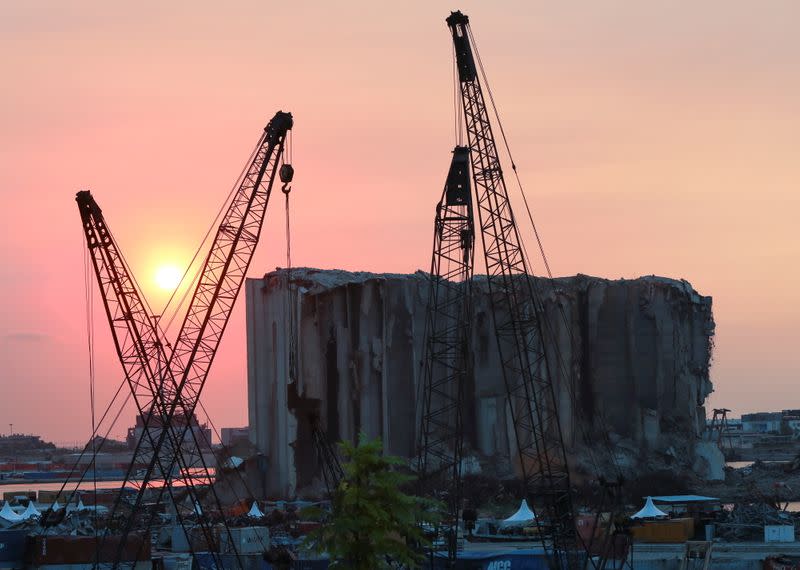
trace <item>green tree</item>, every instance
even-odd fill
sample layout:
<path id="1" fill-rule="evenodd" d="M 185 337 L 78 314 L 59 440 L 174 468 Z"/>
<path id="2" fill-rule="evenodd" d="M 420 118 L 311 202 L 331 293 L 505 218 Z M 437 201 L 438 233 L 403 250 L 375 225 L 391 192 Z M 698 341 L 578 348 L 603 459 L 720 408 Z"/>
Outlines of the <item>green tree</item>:
<path id="1" fill-rule="evenodd" d="M 314 550 L 328 552 L 332 568 L 344 568 L 356 570 L 369 570 L 401 566 L 415 568 L 422 559 L 417 548 L 427 545 L 419 524 L 436 522 L 439 506 L 434 502 L 404 493 L 400 488 L 414 479 L 396 469 L 407 462 L 400 458 L 382 455 L 382 444 L 379 438 L 370 441 L 362 432 L 357 446 L 345 441 L 339 444 L 343 461 L 344 475 L 332 497 L 332 511 L 319 528 L 311 532 L 306 540 L 306 545 Z"/>

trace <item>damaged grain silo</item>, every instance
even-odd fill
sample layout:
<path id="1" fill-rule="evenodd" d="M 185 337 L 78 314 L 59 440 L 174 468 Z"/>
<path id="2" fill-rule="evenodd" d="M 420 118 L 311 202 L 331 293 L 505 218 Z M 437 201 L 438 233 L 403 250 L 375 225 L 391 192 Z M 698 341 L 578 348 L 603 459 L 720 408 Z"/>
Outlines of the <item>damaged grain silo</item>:
<path id="1" fill-rule="evenodd" d="M 416 405 L 429 277 L 421 272 L 412 275 L 357 273 L 335 270 L 295 269 L 269 273 L 261 279 L 247 279 L 248 389 L 250 437 L 261 456 L 262 494 L 285 497 L 320 488 L 321 473 L 312 441 L 311 418 L 318 418 L 331 440 L 354 440 L 359 432 L 382 437 L 388 453 L 413 457 L 417 436 Z M 614 281 L 581 275 L 540 281 L 545 313 L 554 331 L 548 351 L 558 350 L 566 367 L 554 373 L 564 438 L 579 472 L 590 434 L 609 429 L 619 463 L 633 473 L 643 463 L 671 454 L 682 468 L 692 468 L 704 477 L 718 477 L 722 467 L 717 454 L 696 442 L 705 425 L 704 401 L 712 390 L 709 374 L 714 328 L 710 297 L 700 296 L 687 282 L 654 276 Z M 466 388 L 465 447 L 473 468 L 493 476 L 506 477 L 513 471 L 513 432 L 507 411 L 485 279 L 476 276 L 473 288 L 473 314 L 470 352 L 473 360 Z"/>

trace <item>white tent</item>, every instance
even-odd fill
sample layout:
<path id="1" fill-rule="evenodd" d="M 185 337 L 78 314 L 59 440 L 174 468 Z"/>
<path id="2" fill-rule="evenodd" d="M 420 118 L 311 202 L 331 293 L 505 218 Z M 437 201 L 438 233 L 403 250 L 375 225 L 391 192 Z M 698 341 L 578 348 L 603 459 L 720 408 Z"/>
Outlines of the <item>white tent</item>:
<path id="1" fill-rule="evenodd" d="M 512 526 L 521 526 L 536 520 L 536 515 L 529 507 L 526 500 L 523 499 L 517 512 L 511 516 L 502 521 L 501 526 L 505 527 Z"/>
<path id="2" fill-rule="evenodd" d="M 9 503 L 6 501 L 3 506 L 0 510 L 0 517 L 9 522 L 18 522 L 24 520 L 23 516 L 20 515 L 13 511 Z"/>
<path id="3" fill-rule="evenodd" d="M 263 512 L 258 508 L 257 502 L 254 501 L 249 511 L 247 516 L 253 518 L 262 518 L 265 516 Z"/>
<path id="4" fill-rule="evenodd" d="M 40 511 L 34 506 L 33 501 L 29 501 L 26 509 L 21 516 L 23 519 L 36 518 L 40 517 L 41 515 Z"/>
<path id="5" fill-rule="evenodd" d="M 668 517 L 667 513 L 663 512 L 655 506 L 653 502 L 652 497 L 648 496 L 646 499 L 646 502 L 643 508 L 632 516 L 631 518 L 635 519 L 656 518 L 664 518 Z"/>

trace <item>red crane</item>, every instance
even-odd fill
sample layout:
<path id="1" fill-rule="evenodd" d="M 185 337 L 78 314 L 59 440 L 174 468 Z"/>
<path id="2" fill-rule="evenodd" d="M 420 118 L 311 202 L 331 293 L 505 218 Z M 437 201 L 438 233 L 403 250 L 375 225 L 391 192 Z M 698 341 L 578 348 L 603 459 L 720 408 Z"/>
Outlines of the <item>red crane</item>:
<path id="1" fill-rule="evenodd" d="M 204 384 L 256 246 L 279 165 L 280 177 L 286 187 L 294 174 L 290 164 L 281 164 L 286 137 L 293 123 L 290 113 L 278 112 L 265 129 L 258 143 L 251 162 L 218 228 L 172 352 L 167 355 L 163 336 L 147 311 L 133 279 L 97 207 L 88 192 L 79 193 L 77 198 L 90 253 L 117 351 L 135 400 L 145 423 L 144 433 L 125 479 L 132 480 L 137 465 L 146 464 L 141 486 L 129 510 L 118 550 L 117 566 L 128 533 L 135 527 L 148 485 L 154 478 L 163 478 L 163 484 L 157 487 L 157 503 L 165 492 L 173 493 L 171 481 L 174 474 L 186 483 L 193 512 L 198 504 L 192 483 L 193 472 L 198 468 L 207 474 L 191 423 Z M 155 420 L 159 425 L 158 437 L 154 437 L 149 429 Z M 210 531 L 204 530 L 208 545 L 214 544 Z M 120 495 L 113 510 L 118 511 L 124 503 Z M 185 445 L 187 431 L 190 435 L 189 446 Z M 151 511 L 148 528 L 156 512 Z"/>

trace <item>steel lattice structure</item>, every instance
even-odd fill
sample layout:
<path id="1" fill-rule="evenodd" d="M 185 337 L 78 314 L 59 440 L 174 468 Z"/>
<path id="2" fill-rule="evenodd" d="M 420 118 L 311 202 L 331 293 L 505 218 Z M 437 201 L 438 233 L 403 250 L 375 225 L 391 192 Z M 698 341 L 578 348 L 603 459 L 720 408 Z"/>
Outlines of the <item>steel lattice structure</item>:
<path id="1" fill-rule="evenodd" d="M 179 414 L 193 417 L 204 384 L 259 239 L 267 207 L 283 152 L 286 135 L 293 125 L 291 113 L 278 112 L 266 127 L 253 159 L 220 224 L 206 259 L 167 366 L 178 382 L 176 386 L 166 385 L 165 401 L 170 402 L 165 421 L 169 426 Z M 189 425 L 177 429 L 177 444 L 182 446 Z M 158 445 L 163 445 L 166 438 L 162 437 Z M 148 473 L 156 466 L 150 465 Z M 177 458 L 173 457 L 173 467 Z"/>
<path id="2" fill-rule="evenodd" d="M 313 415 L 310 419 L 312 440 L 322 471 L 329 498 L 332 497 L 344 476 L 344 471 L 339 456 L 335 447 L 331 442 L 327 434 L 321 425 L 321 421 L 318 415 Z"/>
<path id="3" fill-rule="evenodd" d="M 519 463 L 529 502 L 538 508 L 537 524 L 551 565 L 556 568 L 578 567 L 579 551 L 571 497 L 570 480 L 553 384 L 544 347 L 541 299 L 529 273 L 518 229 L 513 214 L 473 54 L 468 17 L 456 11 L 446 19 L 454 43 L 463 112 L 469 145 L 479 224 L 484 246 L 484 255 L 497 340 L 516 441 Z"/>
<path id="4" fill-rule="evenodd" d="M 259 238 L 275 177 L 283 152 L 286 135 L 293 122 L 290 114 L 278 112 L 265 129 L 251 163 L 220 225 L 206 260 L 172 354 L 167 357 L 161 337 L 136 294 L 135 282 L 127 275 L 131 285 L 121 283 L 118 276 L 107 277 L 95 266 L 118 352 L 134 395 L 141 393 L 142 406 L 137 405 L 145 423 L 144 434 L 137 448 L 125 481 L 135 480 L 134 468 L 141 463 L 148 463 L 132 509 L 132 515 L 140 514 L 147 483 L 155 477 L 163 477 L 164 484 L 158 488 L 157 503 L 166 489 L 171 494 L 171 477 L 176 475 L 192 484 L 191 477 L 198 468 L 208 475 L 191 423 L 201 391 Z M 91 224 L 84 223 L 90 252 L 99 243 L 114 243 L 104 224 L 100 235 L 90 235 L 88 229 Z M 134 380 L 143 376 L 160 380 L 149 382 L 147 387 L 151 398 L 148 403 L 142 384 Z M 163 427 L 155 441 L 148 427 L 155 417 Z M 135 527 L 134 516 L 129 516 L 123 538 Z M 107 265 L 124 267 L 124 260 L 118 255 L 119 261 Z M 185 444 L 187 431 L 191 434 L 188 455 Z M 207 534 L 207 544 L 214 545 L 213 535 Z M 191 506 L 199 504 L 190 491 Z M 132 336 L 135 342 L 126 342 L 125 334 Z M 285 183 L 291 180 L 288 168 Z M 137 311 L 130 311 L 132 302 Z M 118 499 L 115 510 L 122 505 Z M 124 546 L 121 541 L 119 555 Z"/>
<path id="5" fill-rule="evenodd" d="M 76 196 L 88 248 L 108 320 L 111 326 L 112 338 L 137 410 L 145 420 L 146 427 L 152 417 L 163 417 L 167 407 L 163 398 L 165 385 L 175 381 L 168 373 L 163 336 L 145 306 L 142 295 L 103 217 L 102 210 L 88 191 L 81 191 Z M 193 475 L 189 466 L 192 461 L 186 457 L 196 458 L 205 477 L 211 479 L 196 440 L 192 442 L 198 453 L 177 453 L 176 432 L 170 429 L 162 429 L 167 439 L 160 453 L 153 453 L 158 446 L 158 439 L 151 429 L 145 429 L 137 445 L 133 461 L 123 484 L 135 483 L 139 489 L 136 500 L 132 505 L 124 500 L 121 492 L 112 508 L 110 519 L 123 518 L 125 531 L 118 545 L 117 558 L 125 547 L 127 536 L 147 514 L 140 512 L 142 497 L 151 484 L 156 482 L 168 491 L 176 507 L 181 504 L 176 501 L 172 486 L 168 484 L 173 476 L 181 480 L 192 505 L 198 502 Z M 137 481 L 133 470 L 142 463 L 153 464 L 154 470 L 150 477 Z M 202 517 L 198 522 L 204 538 L 208 544 L 214 544 L 214 533 Z M 187 512 L 177 507 L 177 517 L 184 531 L 188 533 L 190 526 L 185 519 Z M 176 471 L 169 467 L 172 454 L 178 458 Z M 111 529 L 105 529 L 103 541 L 109 536 Z"/>
<path id="6" fill-rule="evenodd" d="M 471 311 L 470 290 L 473 267 L 474 232 L 469 174 L 469 148 L 456 146 L 442 197 L 436 208 L 433 251 L 431 264 L 429 297 L 426 314 L 425 356 L 423 360 L 421 426 L 419 437 L 419 481 L 421 494 L 431 494 L 435 488 L 446 490 L 447 517 L 443 525 L 448 546 L 448 559 L 455 562 L 457 547 L 456 540 L 461 499 L 461 467 L 463 440 L 463 406 L 464 384 L 468 371 L 467 339 L 470 333 L 469 319 Z"/>

